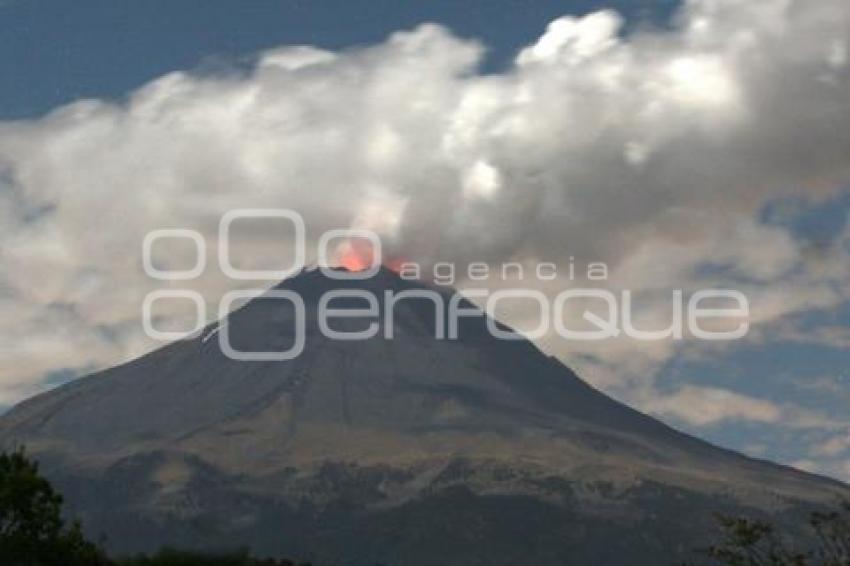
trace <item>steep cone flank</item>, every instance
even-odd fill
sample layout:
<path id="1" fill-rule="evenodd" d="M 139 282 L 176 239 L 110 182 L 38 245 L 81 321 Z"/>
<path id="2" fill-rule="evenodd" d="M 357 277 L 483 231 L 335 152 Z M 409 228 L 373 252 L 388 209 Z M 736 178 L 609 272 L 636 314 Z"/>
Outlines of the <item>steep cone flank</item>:
<path id="1" fill-rule="evenodd" d="M 359 289 L 373 292 L 383 314 L 386 293 L 425 289 L 383 268 L 373 279 L 337 282 L 313 270 L 283 282 L 275 289 L 295 291 L 304 299 L 307 332 L 303 354 L 290 361 L 235 361 L 223 355 L 216 334 L 224 324 L 237 350 L 278 351 L 293 345 L 293 309 L 285 302 L 258 297 L 191 340 L 174 343 L 125 365 L 103 371 L 22 403 L 0 419 L 0 438 L 6 445 L 23 443 L 45 463 L 47 472 L 64 488 L 74 510 L 94 534 L 106 533 L 110 545 L 119 550 L 148 549 L 166 543 L 203 546 L 248 544 L 263 552 L 305 556 L 321 563 L 466 564 L 485 556 L 492 563 L 506 563 L 515 548 L 538 564 L 563 564 L 566 557 L 582 556 L 597 563 L 617 563 L 639 551 L 649 564 L 681 556 L 707 533 L 713 512 L 728 508 L 790 513 L 850 493 L 839 483 L 729 452 L 682 434 L 603 395 L 527 341 L 501 341 L 488 334 L 483 317 L 462 319 L 457 340 L 435 339 L 436 311 L 428 300 L 404 300 L 395 305 L 393 340 L 378 336 L 362 341 L 334 341 L 319 334 L 315 312 L 322 294 L 334 289 Z M 373 319 L 363 317 L 334 320 L 337 330 L 363 330 Z M 479 525 L 473 541 L 464 526 L 445 530 L 447 508 L 461 522 Z M 363 308 L 363 301 L 337 302 L 335 308 Z M 605 542 L 607 532 L 621 534 L 616 543 Z M 515 545 L 498 549 L 514 536 Z"/>

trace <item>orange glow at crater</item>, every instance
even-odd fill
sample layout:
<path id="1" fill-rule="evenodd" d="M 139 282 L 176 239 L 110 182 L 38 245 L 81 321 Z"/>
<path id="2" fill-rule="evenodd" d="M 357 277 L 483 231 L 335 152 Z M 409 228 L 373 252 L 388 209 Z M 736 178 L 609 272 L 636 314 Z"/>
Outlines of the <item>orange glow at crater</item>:
<path id="1" fill-rule="evenodd" d="M 370 240 L 359 238 L 351 238 L 341 243 L 336 250 L 336 260 L 338 265 L 350 271 L 362 271 L 370 268 L 374 259 L 374 252 Z"/>
<path id="2" fill-rule="evenodd" d="M 372 242 L 365 238 L 351 238 L 341 242 L 336 248 L 334 252 L 334 260 L 336 265 L 352 272 L 363 271 L 367 270 L 372 267 L 375 260 Z M 402 257 L 397 257 L 389 258 L 383 257 L 383 264 L 384 267 L 396 273 L 400 272 L 402 267 L 408 260 Z"/>

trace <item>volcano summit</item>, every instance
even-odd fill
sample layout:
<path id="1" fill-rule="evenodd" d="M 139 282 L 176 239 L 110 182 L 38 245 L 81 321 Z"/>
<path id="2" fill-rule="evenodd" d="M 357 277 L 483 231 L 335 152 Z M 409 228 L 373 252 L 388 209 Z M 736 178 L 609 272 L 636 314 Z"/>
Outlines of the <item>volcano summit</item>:
<path id="1" fill-rule="evenodd" d="M 0 438 L 5 446 L 26 444 L 92 536 L 105 535 L 109 550 L 118 553 L 149 550 L 165 545 L 206 548 L 249 546 L 258 554 L 293 556 L 324 564 L 625 564 L 660 564 L 684 560 L 712 537 L 715 512 L 771 513 L 781 521 L 850 494 L 850 488 L 838 482 L 739 455 L 678 432 L 599 393 L 556 360 L 543 354 L 529 342 L 496 340 L 488 331 L 483 317 L 461 319 L 458 340 L 435 340 L 435 311 L 432 301 L 403 300 L 393 308 L 394 337 L 340 342 L 318 332 L 315 307 L 323 295 L 335 289 L 361 289 L 375 294 L 382 314 L 384 293 L 427 288 L 383 269 L 370 279 L 339 281 L 312 270 L 280 283 L 275 289 L 299 293 L 306 305 L 306 346 L 299 357 L 286 361 L 237 361 L 223 354 L 218 340 L 205 339 L 218 327 L 212 324 L 200 337 L 176 342 L 129 363 L 99 372 L 21 403 L 0 420 Z M 292 345 L 292 305 L 260 296 L 222 319 L 236 350 L 279 351 Z M 356 316 L 334 321 L 339 330 L 360 331 L 370 323 Z M 440 288 L 447 302 L 453 291 Z"/>

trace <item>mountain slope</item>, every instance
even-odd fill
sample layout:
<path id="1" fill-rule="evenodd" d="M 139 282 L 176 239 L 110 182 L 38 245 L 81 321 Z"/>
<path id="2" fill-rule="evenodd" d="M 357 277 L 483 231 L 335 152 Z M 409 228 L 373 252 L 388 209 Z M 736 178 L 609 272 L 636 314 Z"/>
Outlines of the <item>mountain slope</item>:
<path id="1" fill-rule="evenodd" d="M 747 510 L 788 516 L 850 494 L 843 484 L 726 451 L 682 434 L 599 393 L 527 341 L 502 341 L 489 336 L 483 318 L 462 318 L 458 340 L 435 340 L 435 307 L 426 300 L 402 300 L 394 306 L 395 337 L 352 341 L 328 340 L 318 332 L 315 311 L 321 294 L 334 289 L 363 289 L 375 294 L 384 313 L 384 293 L 425 288 L 384 270 L 366 281 L 335 281 L 308 271 L 277 286 L 301 294 L 307 306 L 307 338 L 303 354 L 287 362 L 239 362 L 223 355 L 212 324 L 199 338 L 174 343 L 132 362 L 93 375 L 24 402 L 0 419 L 0 440 L 6 445 L 22 443 L 45 463 L 45 471 L 64 490 L 74 511 L 94 535 L 104 533 L 116 551 L 147 550 L 165 543 L 210 547 L 249 544 L 258 551 L 310 558 L 320 563 L 388 564 L 498 564 L 527 558 L 541 564 L 586 563 L 653 563 L 678 559 L 703 542 L 715 511 Z M 263 351 L 286 349 L 292 342 L 292 310 L 287 303 L 255 299 L 223 320 L 237 349 Z M 363 317 L 334 321 L 334 329 L 363 330 L 369 321 Z M 363 308 L 362 300 L 343 307 Z"/>

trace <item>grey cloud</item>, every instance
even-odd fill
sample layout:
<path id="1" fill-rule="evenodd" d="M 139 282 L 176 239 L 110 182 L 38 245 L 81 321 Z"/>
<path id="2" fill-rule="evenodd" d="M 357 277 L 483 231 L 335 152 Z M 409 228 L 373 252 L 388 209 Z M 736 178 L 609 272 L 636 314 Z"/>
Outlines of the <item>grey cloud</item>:
<path id="1" fill-rule="evenodd" d="M 143 86 L 120 103 L 95 100 L 78 101 L 37 120 L 0 123 L 0 221 L 5 237 L 0 247 L 0 286 L 4 291 L 2 333 L 11 336 L 3 352 L 3 378 L 13 387 L 58 366 L 104 365 L 151 347 L 134 328 L 143 295 L 155 285 L 141 272 L 140 247 L 145 233 L 154 228 L 179 226 L 202 230 L 214 248 L 218 217 L 232 207 L 287 207 L 304 214 L 312 237 L 326 228 L 361 227 L 379 231 L 390 252 L 423 261 L 497 261 L 534 258 L 609 262 L 613 267 L 612 287 L 694 287 L 696 265 L 723 261 L 753 281 L 757 321 L 769 322 L 793 310 L 839 301 L 847 291 L 830 284 L 847 274 L 839 267 L 784 279 L 801 261 L 800 248 L 781 228 L 760 225 L 754 215 L 766 201 L 792 193 L 818 199 L 850 180 L 850 81 L 846 53 L 850 35 L 850 8 L 845 1 L 695 0 L 687 2 L 671 30 L 643 30 L 623 37 L 618 16 L 610 11 L 554 21 L 542 36 L 518 54 L 515 65 L 498 74 L 477 73 L 484 47 L 431 24 L 395 34 L 381 44 L 334 53 L 307 47 L 283 47 L 260 54 L 253 68 L 229 74 L 171 73 Z M 599 355 L 611 366 L 596 369 L 623 381 L 619 355 L 649 372 L 675 350 L 667 343 L 634 363 L 634 346 L 608 346 L 605 354 L 575 346 L 557 353 Z M 42 323 L 46 304 L 73 302 L 78 320 L 73 334 Z M 280 253 L 281 242 L 256 234 L 238 248 L 259 263 Z M 229 285 L 216 271 L 197 283 L 214 298 Z M 105 340 L 98 329 L 116 328 L 117 339 Z M 21 329 L 34 338 L 24 344 Z"/>

